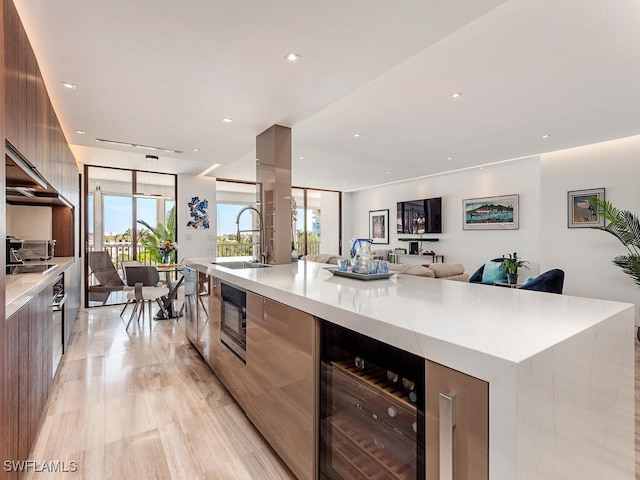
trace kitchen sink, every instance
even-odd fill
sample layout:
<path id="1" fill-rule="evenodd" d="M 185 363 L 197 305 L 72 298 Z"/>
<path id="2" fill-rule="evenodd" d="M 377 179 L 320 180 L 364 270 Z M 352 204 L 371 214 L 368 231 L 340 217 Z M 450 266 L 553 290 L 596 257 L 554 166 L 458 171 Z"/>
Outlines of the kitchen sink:
<path id="1" fill-rule="evenodd" d="M 255 262 L 239 261 L 230 261 L 228 262 L 213 262 L 214 265 L 231 269 L 243 269 L 262 268 L 266 268 L 271 266 Z"/>

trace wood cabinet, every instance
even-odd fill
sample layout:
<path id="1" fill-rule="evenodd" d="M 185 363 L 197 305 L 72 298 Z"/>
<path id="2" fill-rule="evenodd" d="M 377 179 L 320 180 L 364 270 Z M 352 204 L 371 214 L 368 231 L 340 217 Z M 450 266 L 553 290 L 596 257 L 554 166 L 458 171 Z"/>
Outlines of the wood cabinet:
<path id="1" fill-rule="evenodd" d="M 26 148 L 26 86 L 27 64 L 27 45 L 28 41 L 16 9 L 12 0 L 4 0 L 4 36 L 5 54 L 4 58 L 5 78 L 5 134 L 8 141 L 21 153 L 25 156 Z"/>
<path id="2" fill-rule="evenodd" d="M 3 22 L 5 51 L 4 60 L 4 83 L 6 91 L 4 104 L 5 134 L 6 138 L 21 155 L 29 161 L 58 192 L 74 205 L 78 204 L 79 196 L 77 179 L 78 169 L 50 100 L 35 56 L 12 0 L 3 0 L 4 14 Z"/>
<path id="3" fill-rule="evenodd" d="M 318 372 L 315 364 L 318 337 L 316 320 L 312 315 L 247 291 L 247 345 L 246 384 L 250 387 L 246 391 L 245 407 L 247 415 L 269 443 L 299 479 L 313 479 L 316 462 L 315 458 L 317 434 L 315 424 Z"/>
<path id="4" fill-rule="evenodd" d="M 222 282 L 217 277 L 211 277 L 208 284 L 209 292 L 201 297 L 208 299 L 208 312 L 204 312 L 198 298 L 191 308 L 198 308 L 196 325 L 191 324 L 187 314 L 187 335 L 250 419 L 269 443 L 299 479 L 312 479 L 316 470 L 317 433 L 315 425 L 317 401 L 318 370 L 316 366 L 318 333 L 316 319 L 308 314 L 250 292 L 246 294 L 247 357 L 246 364 L 221 342 L 222 312 Z"/>
<path id="5" fill-rule="evenodd" d="M 488 383 L 433 362 L 426 361 L 426 448 L 427 480 L 438 480 L 442 478 L 488 480 L 489 443 L 488 439 L 489 407 Z"/>
<path id="6" fill-rule="evenodd" d="M 21 388 L 20 381 L 22 370 L 22 365 L 20 355 L 20 351 L 28 350 L 28 346 L 21 345 L 21 341 L 26 342 L 26 335 L 21 336 L 21 332 L 28 323 L 28 307 L 25 306 L 5 321 L 5 344 L 3 376 L 5 391 L 4 405 L 2 410 L 4 414 L 3 425 L 6 459 L 15 460 L 22 458 L 20 451 L 19 427 L 20 423 L 20 398 Z M 5 478 L 18 479 L 18 472 L 9 472 Z M 26 384 L 23 388 L 26 392 Z"/>
<path id="7" fill-rule="evenodd" d="M 3 424 L 6 428 L 7 450 L 8 460 L 26 460 L 28 456 L 38 431 L 51 388 L 52 380 L 52 351 L 51 336 L 52 314 L 50 306 L 52 287 L 48 286 L 5 322 L 6 345 L 4 362 L 5 366 L 4 374 L 6 379 L 7 393 Z M 8 478 L 18 478 L 17 474 L 10 473 Z"/>
<path id="8" fill-rule="evenodd" d="M 246 409 L 246 393 L 251 387 L 246 380 L 246 364 L 221 341 L 222 315 L 222 282 L 219 278 L 211 277 L 210 296 L 209 294 L 207 329 L 206 333 L 208 346 L 208 355 L 205 359 L 237 402 L 241 408 Z"/>
<path id="9" fill-rule="evenodd" d="M 208 308 L 208 333 L 209 357 L 205 359 L 212 368 L 216 371 L 220 369 L 219 361 L 220 357 L 220 353 L 222 349 L 226 349 L 222 343 L 220 338 L 222 307 L 221 284 L 220 279 L 212 276 L 209 283 Z"/>

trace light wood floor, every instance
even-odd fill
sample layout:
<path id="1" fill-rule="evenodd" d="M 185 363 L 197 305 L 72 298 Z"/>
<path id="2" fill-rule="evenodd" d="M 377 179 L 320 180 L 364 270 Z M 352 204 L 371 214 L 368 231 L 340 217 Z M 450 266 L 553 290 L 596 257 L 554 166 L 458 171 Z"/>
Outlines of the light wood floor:
<path id="1" fill-rule="evenodd" d="M 128 335 L 119 314 L 121 306 L 82 310 L 72 333 L 71 344 L 58 373 L 45 419 L 30 458 L 38 462 L 59 460 L 78 463 L 76 473 L 31 473 L 27 479 L 58 478 L 89 479 L 174 479 L 178 480 L 195 479 L 290 479 L 294 478 L 247 419 L 224 388 L 184 337 L 182 322 L 154 321 L 151 334 L 147 322 L 139 328 L 133 323 Z"/>
<path id="2" fill-rule="evenodd" d="M 120 316 L 120 306 L 82 310 L 72 333 L 71 345 L 58 372 L 45 420 L 30 458 L 39 462 L 60 460 L 78 462 L 77 473 L 33 473 L 26 477 L 30 480 L 50 478 L 141 480 L 150 479 L 281 480 L 294 478 L 242 413 L 228 393 L 185 338 L 181 321 L 178 325 L 166 321 L 154 322 L 151 334 L 147 322 L 140 328 L 133 324 L 128 335 Z M 636 341 L 635 358 L 636 390 L 636 479 L 640 480 L 640 344 Z"/>

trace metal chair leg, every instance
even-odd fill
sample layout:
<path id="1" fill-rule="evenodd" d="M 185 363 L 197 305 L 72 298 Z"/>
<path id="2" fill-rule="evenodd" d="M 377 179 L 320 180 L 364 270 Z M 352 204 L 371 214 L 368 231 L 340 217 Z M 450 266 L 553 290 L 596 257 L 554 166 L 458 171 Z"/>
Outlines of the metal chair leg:
<path id="1" fill-rule="evenodd" d="M 126 328 L 127 331 L 131 323 L 138 308 L 138 302 L 136 302 L 132 311 L 130 315 Z"/>
<path id="2" fill-rule="evenodd" d="M 166 319 L 170 319 L 169 314 L 165 308 L 160 298 L 157 298 L 156 301 L 158 303 L 160 310 L 160 311 L 165 318 L 166 316 Z"/>
<path id="3" fill-rule="evenodd" d="M 122 317 L 126 309 L 132 301 L 130 300 L 128 300 L 126 304 L 124 306 L 120 314 L 121 318 Z"/>

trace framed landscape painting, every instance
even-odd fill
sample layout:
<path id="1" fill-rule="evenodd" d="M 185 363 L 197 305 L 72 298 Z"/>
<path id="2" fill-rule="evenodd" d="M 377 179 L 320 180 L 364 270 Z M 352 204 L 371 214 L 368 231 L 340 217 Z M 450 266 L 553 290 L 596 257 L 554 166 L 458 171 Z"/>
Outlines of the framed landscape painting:
<path id="1" fill-rule="evenodd" d="M 519 228 L 518 204 L 519 196 L 516 194 L 512 195 L 498 196 L 463 200 L 463 230 L 511 230 Z"/>
<path id="2" fill-rule="evenodd" d="M 568 228 L 577 228 L 600 227 L 604 227 L 604 217 L 597 215 L 588 204 L 590 198 L 594 196 L 604 200 L 605 198 L 605 188 L 597 188 L 595 189 L 581 190 L 568 192 Z"/>
<path id="3" fill-rule="evenodd" d="M 389 209 L 384 210 L 369 211 L 369 223 L 370 231 L 369 235 L 372 240 L 372 243 L 377 244 L 389 244 Z"/>

